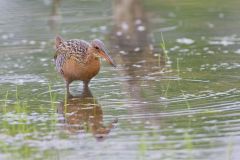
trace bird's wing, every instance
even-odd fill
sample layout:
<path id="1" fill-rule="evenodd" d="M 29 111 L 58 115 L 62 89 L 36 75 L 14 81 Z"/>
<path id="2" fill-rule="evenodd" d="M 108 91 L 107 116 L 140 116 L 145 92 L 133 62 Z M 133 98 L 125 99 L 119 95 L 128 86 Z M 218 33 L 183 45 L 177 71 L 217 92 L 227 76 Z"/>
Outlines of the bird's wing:
<path id="1" fill-rule="evenodd" d="M 72 49 L 70 50 L 71 54 L 78 54 L 76 55 L 80 54 L 84 54 L 86 53 L 88 48 L 90 45 L 89 43 L 83 40 L 68 40 L 70 41 L 66 41 L 66 45 L 70 47 Z"/>
<path id="2" fill-rule="evenodd" d="M 73 39 L 74 40 L 70 40 L 66 41 L 60 45 L 58 47 L 54 56 L 55 63 L 57 71 L 60 73 L 62 73 L 62 70 L 61 70 L 66 60 L 70 58 L 71 57 L 75 59 L 77 61 L 81 63 L 83 63 L 84 58 L 85 54 L 86 56 L 87 50 L 90 44 L 87 42 L 83 40 Z"/>
<path id="3" fill-rule="evenodd" d="M 62 54 L 77 55 L 82 55 L 86 54 L 87 50 L 90 45 L 89 43 L 83 40 L 79 40 L 75 39 L 74 40 L 70 40 L 66 41 L 60 45 L 58 47 L 55 54 L 54 58 L 56 59 L 58 55 Z"/>
<path id="4" fill-rule="evenodd" d="M 76 60 L 76 61 L 80 63 L 84 63 L 84 60 L 87 58 L 85 58 L 87 54 L 87 50 L 90 45 L 89 43 L 83 40 L 69 40 L 71 41 L 67 41 L 67 45 L 70 46 L 71 49 L 69 53 L 70 53 L 71 57 Z"/>

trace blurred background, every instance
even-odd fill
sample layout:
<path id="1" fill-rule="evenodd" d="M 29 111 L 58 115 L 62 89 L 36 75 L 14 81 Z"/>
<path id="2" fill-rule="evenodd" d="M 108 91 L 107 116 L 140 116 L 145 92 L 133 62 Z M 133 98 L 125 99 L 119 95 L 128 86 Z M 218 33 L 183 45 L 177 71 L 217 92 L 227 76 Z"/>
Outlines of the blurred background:
<path id="1" fill-rule="evenodd" d="M 240 0 L 225 1 L 221 0 L 180 0 L 67 0 L 0 0 L 0 133 L 0 159 L 122 159 L 173 160 L 200 159 L 237 160 L 239 156 L 240 144 L 240 57 Z M 81 82 L 74 82 L 71 86 L 71 92 L 78 97 L 74 100 L 66 100 L 65 95 L 65 87 L 64 82 L 55 70 L 53 62 L 54 48 L 54 40 L 56 35 L 60 35 L 65 39 L 83 39 L 89 41 L 95 38 L 101 39 L 106 45 L 117 64 L 117 69 L 112 68 L 103 60 L 100 73 L 91 81 L 90 90 L 83 89 Z"/>

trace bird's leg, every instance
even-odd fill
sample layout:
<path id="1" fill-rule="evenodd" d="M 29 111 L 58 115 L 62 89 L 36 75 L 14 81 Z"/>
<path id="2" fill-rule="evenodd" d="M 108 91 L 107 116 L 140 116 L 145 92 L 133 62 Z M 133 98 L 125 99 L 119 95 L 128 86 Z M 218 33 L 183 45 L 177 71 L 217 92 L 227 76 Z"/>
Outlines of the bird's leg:
<path id="1" fill-rule="evenodd" d="M 69 90 L 69 84 L 70 84 L 67 80 L 66 83 L 67 95 L 68 98 L 71 98 L 72 96 Z"/>
<path id="2" fill-rule="evenodd" d="M 82 87 L 87 88 L 88 88 L 89 81 L 83 81 L 84 86 Z"/>

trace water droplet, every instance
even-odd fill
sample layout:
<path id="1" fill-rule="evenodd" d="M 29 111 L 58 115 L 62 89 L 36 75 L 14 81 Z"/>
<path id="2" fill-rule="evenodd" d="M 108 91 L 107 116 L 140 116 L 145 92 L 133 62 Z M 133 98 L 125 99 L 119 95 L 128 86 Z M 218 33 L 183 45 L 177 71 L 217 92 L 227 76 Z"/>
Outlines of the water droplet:
<path id="1" fill-rule="evenodd" d="M 127 52 L 123 51 L 118 52 L 123 55 L 127 55 Z"/>
<path id="2" fill-rule="evenodd" d="M 135 52 L 139 52 L 140 50 L 140 48 L 138 47 L 134 49 Z"/>
<path id="3" fill-rule="evenodd" d="M 40 61 L 43 62 L 47 61 L 49 59 L 45 58 L 41 58 Z"/>
<path id="4" fill-rule="evenodd" d="M 106 31 L 107 30 L 107 26 L 100 26 L 100 30 L 102 31 Z"/>
<path id="5" fill-rule="evenodd" d="M 5 34 L 0 37 L 5 40 L 9 38 L 8 35 Z"/>
<path id="6" fill-rule="evenodd" d="M 9 33 L 8 37 L 9 35 L 9 38 L 13 38 L 15 36 L 14 33 Z"/>
<path id="7" fill-rule="evenodd" d="M 118 36 L 122 36 L 122 32 L 121 31 L 117 31 L 119 32 L 116 32 L 117 37 Z"/>
<path id="8" fill-rule="evenodd" d="M 40 43 L 42 46 L 46 45 L 46 42 L 45 41 L 41 41 Z"/>
<path id="9" fill-rule="evenodd" d="M 235 51 L 236 54 L 240 54 L 240 49 L 239 49 Z"/>
<path id="10" fill-rule="evenodd" d="M 176 14 L 172 12 L 169 12 L 168 15 L 169 17 L 174 18 L 176 17 Z"/>
<path id="11" fill-rule="evenodd" d="M 142 66 L 141 65 L 133 64 L 132 66 L 137 68 L 141 68 Z"/>
<path id="12" fill-rule="evenodd" d="M 128 35 L 127 34 L 126 39 L 130 39 L 130 36 Z"/>
<path id="13" fill-rule="evenodd" d="M 141 32 L 144 31 L 145 31 L 145 26 L 139 26 L 138 25 L 137 30 Z"/>
<path id="14" fill-rule="evenodd" d="M 92 28 L 91 31 L 92 32 L 94 33 L 98 31 L 98 29 L 96 28 Z"/>
<path id="15" fill-rule="evenodd" d="M 28 43 L 27 42 L 27 40 L 24 39 L 20 41 L 23 43 L 24 44 Z"/>
<path id="16" fill-rule="evenodd" d="M 203 50 L 206 51 L 210 49 L 208 47 L 204 47 Z"/>
<path id="17" fill-rule="evenodd" d="M 214 28 L 215 27 L 214 24 L 211 23 L 207 23 L 208 27 L 210 28 Z"/>
<path id="18" fill-rule="evenodd" d="M 187 38 L 183 37 L 185 38 L 180 38 L 176 40 L 177 43 L 189 45 L 194 43 L 194 40 Z"/>
<path id="19" fill-rule="evenodd" d="M 218 69 L 215 67 L 213 67 L 209 70 L 216 71 Z"/>
<path id="20" fill-rule="evenodd" d="M 178 47 L 180 46 L 175 46 L 171 48 L 170 47 L 170 51 L 174 51 L 180 48 Z"/>
<path id="21" fill-rule="evenodd" d="M 224 18 L 224 13 L 219 13 L 218 17 L 219 15 L 219 18 Z"/>
<path id="22" fill-rule="evenodd" d="M 122 22 L 121 27 L 123 30 L 128 30 L 129 27 L 127 23 L 126 22 Z"/>
<path id="23" fill-rule="evenodd" d="M 28 42 L 30 43 L 28 44 L 32 45 L 36 44 L 36 41 L 32 40 Z"/>
<path id="24" fill-rule="evenodd" d="M 141 19 L 137 19 L 135 22 L 136 25 L 140 25 L 142 22 L 142 20 Z"/>

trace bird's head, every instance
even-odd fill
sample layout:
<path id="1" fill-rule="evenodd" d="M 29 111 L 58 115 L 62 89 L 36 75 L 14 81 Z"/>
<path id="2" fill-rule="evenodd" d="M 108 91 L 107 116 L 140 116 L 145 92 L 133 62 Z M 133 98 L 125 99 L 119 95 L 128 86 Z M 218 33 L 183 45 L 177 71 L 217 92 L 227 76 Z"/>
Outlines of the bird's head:
<path id="1" fill-rule="evenodd" d="M 116 65 L 112 58 L 109 56 L 109 52 L 106 48 L 104 44 L 101 40 L 97 39 L 94 39 L 91 43 L 92 46 L 94 50 L 94 55 L 97 57 L 102 57 L 110 64 L 114 67 L 116 67 Z"/>

